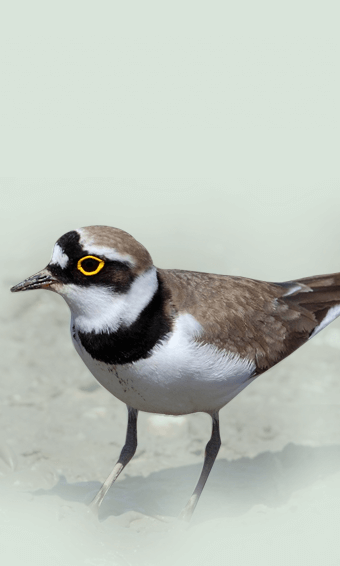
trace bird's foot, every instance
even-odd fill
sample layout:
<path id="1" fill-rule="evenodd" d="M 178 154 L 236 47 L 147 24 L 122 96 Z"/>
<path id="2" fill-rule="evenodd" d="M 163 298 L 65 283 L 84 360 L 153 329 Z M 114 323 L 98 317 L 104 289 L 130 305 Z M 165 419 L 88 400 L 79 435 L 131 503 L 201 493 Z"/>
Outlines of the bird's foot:
<path id="1" fill-rule="evenodd" d="M 191 518 L 199 499 L 198 495 L 194 494 L 193 494 L 186 505 L 181 511 L 178 517 L 178 519 L 185 522 L 189 522 Z"/>

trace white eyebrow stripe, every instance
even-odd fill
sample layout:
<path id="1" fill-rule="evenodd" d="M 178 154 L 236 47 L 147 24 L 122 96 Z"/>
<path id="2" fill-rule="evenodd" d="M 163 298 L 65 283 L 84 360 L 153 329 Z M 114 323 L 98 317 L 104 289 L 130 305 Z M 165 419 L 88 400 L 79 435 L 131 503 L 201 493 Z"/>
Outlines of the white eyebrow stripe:
<path id="1" fill-rule="evenodd" d="M 113 248 L 109 247 L 102 246 L 90 245 L 85 244 L 84 246 L 86 249 L 89 255 L 100 256 L 104 256 L 107 260 L 118 261 L 128 263 L 131 267 L 135 267 L 135 262 L 132 257 L 128 254 L 122 254 Z"/>
<path id="2" fill-rule="evenodd" d="M 60 244 L 56 243 L 53 250 L 52 257 L 50 262 L 51 264 L 55 264 L 59 265 L 63 270 L 67 265 L 69 260 L 69 257 L 64 253 L 62 249 L 59 245 Z"/>
<path id="3" fill-rule="evenodd" d="M 129 264 L 132 268 L 136 265 L 135 261 L 131 255 L 127 254 L 122 254 L 112 247 L 103 246 L 97 245 L 93 243 L 93 238 L 86 233 L 83 228 L 79 228 L 75 231 L 80 235 L 80 245 L 91 255 L 97 255 L 106 257 L 109 260 L 116 261 L 120 261 Z"/>

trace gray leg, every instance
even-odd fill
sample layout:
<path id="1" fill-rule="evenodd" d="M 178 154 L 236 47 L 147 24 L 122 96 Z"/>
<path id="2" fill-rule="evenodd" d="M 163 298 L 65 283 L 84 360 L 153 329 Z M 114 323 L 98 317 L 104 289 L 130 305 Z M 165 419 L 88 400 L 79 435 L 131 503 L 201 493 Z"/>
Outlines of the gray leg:
<path id="1" fill-rule="evenodd" d="M 195 489 L 187 504 L 181 512 L 179 518 L 186 521 L 189 521 L 194 511 L 214 463 L 221 445 L 221 441 L 219 431 L 219 420 L 218 411 L 212 415 L 212 433 L 211 438 L 206 447 L 204 463 L 202 471 Z"/>
<path id="2" fill-rule="evenodd" d="M 135 453 L 137 446 L 137 421 L 138 411 L 128 406 L 128 424 L 125 444 L 122 449 L 120 456 L 112 471 L 91 503 L 90 508 L 96 513 L 98 513 L 99 508 L 107 492 L 113 483 L 117 478 L 121 472 L 131 459 Z"/>

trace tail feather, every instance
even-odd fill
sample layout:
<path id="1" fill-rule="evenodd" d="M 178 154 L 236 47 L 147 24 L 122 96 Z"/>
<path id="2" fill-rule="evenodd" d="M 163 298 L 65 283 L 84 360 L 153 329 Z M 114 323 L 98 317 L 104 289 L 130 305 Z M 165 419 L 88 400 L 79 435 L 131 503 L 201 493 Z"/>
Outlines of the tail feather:
<path id="1" fill-rule="evenodd" d="M 334 274 L 303 278 L 292 282 L 297 288 L 301 284 L 301 289 L 296 288 L 295 292 L 287 296 L 286 300 L 301 307 L 314 315 L 316 324 L 310 335 L 310 339 L 340 315 L 340 272 Z"/>

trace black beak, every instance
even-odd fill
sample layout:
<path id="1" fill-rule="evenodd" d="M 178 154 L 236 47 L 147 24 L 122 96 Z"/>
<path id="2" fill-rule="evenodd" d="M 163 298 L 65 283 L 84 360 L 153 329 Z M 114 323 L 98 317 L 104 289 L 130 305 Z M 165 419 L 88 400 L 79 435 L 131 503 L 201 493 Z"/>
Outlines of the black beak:
<path id="1" fill-rule="evenodd" d="M 29 277 L 22 282 L 16 285 L 11 288 L 11 292 L 16 292 L 37 289 L 45 289 L 50 287 L 54 283 L 58 282 L 56 278 L 52 276 L 46 268 L 33 275 Z"/>

